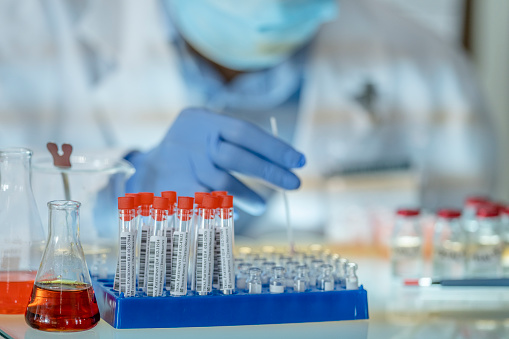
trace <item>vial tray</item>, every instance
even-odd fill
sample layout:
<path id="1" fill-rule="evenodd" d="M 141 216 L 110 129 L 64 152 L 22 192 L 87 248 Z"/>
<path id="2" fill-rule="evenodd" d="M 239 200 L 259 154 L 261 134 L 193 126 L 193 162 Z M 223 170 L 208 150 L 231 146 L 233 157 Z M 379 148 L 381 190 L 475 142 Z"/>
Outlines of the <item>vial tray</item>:
<path id="1" fill-rule="evenodd" d="M 136 296 L 127 298 L 112 289 L 113 279 L 93 279 L 93 285 L 102 318 L 116 329 L 198 327 L 273 324 L 351 320 L 369 319 L 368 311 L 367 292 L 361 284 L 358 290 L 311 291 L 298 293 L 291 291 L 279 294 L 271 294 L 265 287 L 262 294 L 249 294 L 240 292 L 230 295 L 224 295 L 217 293 L 206 296 L 189 295 L 178 297 L 167 296 L 157 297 Z"/>

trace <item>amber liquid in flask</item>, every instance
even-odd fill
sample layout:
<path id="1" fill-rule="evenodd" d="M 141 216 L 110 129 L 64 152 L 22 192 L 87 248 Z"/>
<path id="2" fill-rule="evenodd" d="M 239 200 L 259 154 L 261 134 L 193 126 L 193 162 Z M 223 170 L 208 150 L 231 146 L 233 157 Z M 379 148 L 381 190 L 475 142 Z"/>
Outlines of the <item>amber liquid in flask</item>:
<path id="1" fill-rule="evenodd" d="M 91 286 L 83 283 L 63 282 L 57 281 L 53 282 L 35 283 L 32 293 L 32 296 L 27 308 L 26 315 L 27 322 L 34 328 L 47 331 L 74 331 L 85 330 L 94 327 L 100 318 L 99 311 L 94 292 Z"/>
<path id="2" fill-rule="evenodd" d="M 25 312 L 26 306 L 29 300 L 36 274 L 36 271 L 20 271 L 18 272 L 0 272 L 0 314 L 22 314 Z"/>
<path id="3" fill-rule="evenodd" d="M 25 320 L 28 325 L 38 330 L 51 331 L 79 331 L 91 329 L 99 322 L 100 316 L 88 269 L 85 261 L 83 251 L 79 239 L 79 202 L 69 201 L 53 201 L 48 203 L 49 211 L 49 232 L 47 244 L 42 261 L 33 286 L 32 294 L 25 313 Z"/>

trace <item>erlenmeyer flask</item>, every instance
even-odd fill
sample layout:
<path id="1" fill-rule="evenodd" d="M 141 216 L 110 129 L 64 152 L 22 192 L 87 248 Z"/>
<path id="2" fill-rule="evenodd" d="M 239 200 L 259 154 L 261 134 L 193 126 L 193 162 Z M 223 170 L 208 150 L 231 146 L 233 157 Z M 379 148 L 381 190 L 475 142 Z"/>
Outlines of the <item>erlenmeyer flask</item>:
<path id="1" fill-rule="evenodd" d="M 32 152 L 24 148 L 1 148 L 0 153 L 0 314 L 23 314 L 29 300 L 37 269 L 41 257 L 44 241 L 44 233 L 32 191 L 30 178 Z"/>
<path id="2" fill-rule="evenodd" d="M 78 331 L 90 329 L 96 325 L 100 318 L 99 312 L 89 273 L 79 238 L 79 211 L 80 203 L 73 201 L 53 201 L 48 203 L 49 213 L 49 231 L 47 244 L 33 287 L 32 295 L 25 314 L 26 323 L 36 329 L 48 331 Z"/>

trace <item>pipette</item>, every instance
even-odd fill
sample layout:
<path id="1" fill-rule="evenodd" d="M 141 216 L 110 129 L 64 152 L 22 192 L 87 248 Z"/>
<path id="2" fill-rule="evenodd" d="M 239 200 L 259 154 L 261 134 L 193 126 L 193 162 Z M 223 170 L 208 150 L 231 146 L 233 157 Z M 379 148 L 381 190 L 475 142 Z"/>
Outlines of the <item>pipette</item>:
<path id="1" fill-rule="evenodd" d="M 283 197 L 285 208 L 286 219 L 287 225 L 287 238 L 289 246 L 289 251 L 292 256 L 294 253 L 294 244 L 293 229 L 290 221 L 290 217 L 288 200 L 286 192 L 284 189 L 280 189 L 280 191 Z M 270 119 L 271 127 L 273 136 L 278 137 L 278 131 L 276 118 L 272 116 Z"/>

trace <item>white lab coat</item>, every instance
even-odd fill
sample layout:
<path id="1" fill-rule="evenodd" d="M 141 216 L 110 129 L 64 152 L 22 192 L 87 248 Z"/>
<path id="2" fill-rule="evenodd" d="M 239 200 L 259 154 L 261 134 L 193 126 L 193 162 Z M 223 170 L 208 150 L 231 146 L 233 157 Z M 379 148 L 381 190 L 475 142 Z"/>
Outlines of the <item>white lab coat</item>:
<path id="1" fill-rule="evenodd" d="M 438 38 L 374 0 L 343 0 L 339 20 L 325 25 L 314 41 L 303 88 L 295 144 L 307 155 L 308 163 L 303 175 L 316 177 L 333 172 L 346 164 L 378 162 L 386 156 L 393 159 L 407 158 L 421 175 L 423 200 L 429 203 L 449 192 L 450 182 L 460 188 L 461 193 L 452 195 L 456 200 L 467 192 L 483 192 L 488 188 L 494 172 L 493 140 L 489 128 L 489 118 L 469 65 L 461 53 Z M 78 15 L 68 7 L 69 2 L 60 0 L 34 1 L 3 0 L 0 6 L 0 145 L 22 145 L 40 150 L 48 140 L 71 143 L 77 148 L 106 148 L 122 151 L 130 149 L 149 149 L 159 142 L 179 112 L 186 106 L 200 104 L 187 89 L 181 75 L 177 53 L 169 42 L 160 3 L 156 0 L 91 0 Z M 375 86 L 378 94 L 374 106 L 375 114 L 370 114 L 354 98 L 367 80 Z"/>

